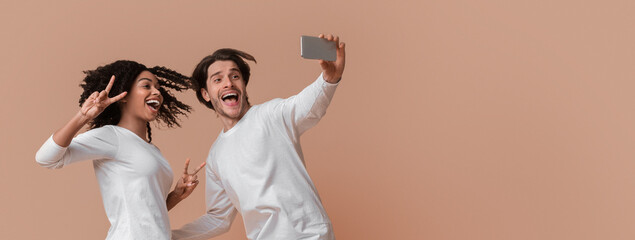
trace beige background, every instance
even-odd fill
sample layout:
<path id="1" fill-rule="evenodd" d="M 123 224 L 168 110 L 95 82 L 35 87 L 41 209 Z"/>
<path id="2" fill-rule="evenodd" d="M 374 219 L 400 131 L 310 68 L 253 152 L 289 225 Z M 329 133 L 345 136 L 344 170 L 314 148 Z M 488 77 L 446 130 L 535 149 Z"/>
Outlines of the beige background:
<path id="1" fill-rule="evenodd" d="M 336 33 L 347 43 L 347 69 L 326 117 L 302 138 L 308 168 L 330 216 L 338 239 L 635 239 L 635 100 L 632 93 L 635 86 L 635 1 L 509 1 L 505 0 L 459 1 L 208 1 L 115 1 L 101 4 L 84 1 L 3 1 L 0 5 L 1 132 L 0 145 L 0 239 L 104 239 L 108 226 L 91 163 L 84 162 L 57 171 L 40 168 L 34 161 L 35 152 L 48 136 L 67 121 L 78 109 L 82 71 L 120 59 L 134 59 L 149 66 L 164 65 L 189 74 L 200 59 L 220 47 L 238 48 L 253 54 L 257 60 L 248 89 L 252 104 L 295 94 L 315 79 L 320 70 L 316 62 L 299 58 L 299 36 L 305 34 Z M 196 109 L 179 129 L 156 129 L 152 137 L 177 172 L 187 156 L 195 163 L 202 162 L 222 126 L 213 113 L 196 102 L 193 92 L 177 95 Z M 204 211 L 204 185 L 169 213 L 173 228 L 199 217 Z M 244 239 L 242 220 L 238 217 L 229 233 L 217 239 Z"/>

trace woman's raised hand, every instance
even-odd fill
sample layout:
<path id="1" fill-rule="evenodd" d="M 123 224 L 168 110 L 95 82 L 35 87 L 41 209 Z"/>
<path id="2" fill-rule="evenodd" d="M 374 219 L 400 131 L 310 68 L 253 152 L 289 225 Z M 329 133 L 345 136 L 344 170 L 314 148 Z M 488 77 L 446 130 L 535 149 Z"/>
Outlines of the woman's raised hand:
<path id="1" fill-rule="evenodd" d="M 85 100 L 79 112 L 65 125 L 54 133 L 53 138 L 56 144 L 62 147 L 68 147 L 76 133 L 87 123 L 96 117 L 101 113 L 111 104 L 120 100 L 126 96 L 127 92 L 124 92 L 112 98 L 108 98 L 108 94 L 112 87 L 114 82 L 115 76 L 112 76 L 109 83 L 106 88 L 106 89 L 100 92 L 95 92 L 89 96 L 89 98 Z"/>
<path id="2" fill-rule="evenodd" d="M 86 118 L 91 120 L 95 118 L 102 112 L 111 104 L 120 100 L 126 96 L 127 92 L 123 92 L 115 97 L 109 98 L 108 95 L 114 83 L 115 77 L 113 74 L 105 90 L 103 90 L 100 92 L 95 91 L 86 99 L 81 108 L 81 114 Z"/>

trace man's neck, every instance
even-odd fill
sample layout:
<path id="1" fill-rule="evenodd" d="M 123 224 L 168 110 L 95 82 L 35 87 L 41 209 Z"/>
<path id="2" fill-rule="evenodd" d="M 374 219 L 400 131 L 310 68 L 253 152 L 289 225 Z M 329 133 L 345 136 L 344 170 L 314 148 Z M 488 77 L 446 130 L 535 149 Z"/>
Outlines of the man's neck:
<path id="1" fill-rule="evenodd" d="M 223 124 L 224 129 L 223 132 L 227 132 L 228 131 L 236 125 L 248 111 L 251 107 L 252 106 L 248 105 L 241 115 L 236 118 L 231 118 L 226 116 L 220 115 L 220 119 Z"/>
<path id="2" fill-rule="evenodd" d="M 236 125 L 237 123 L 241 118 L 236 119 L 228 118 L 221 116 L 221 121 L 223 124 L 224 128 L 223 132 L 227 132 L 228 131 Z"/>

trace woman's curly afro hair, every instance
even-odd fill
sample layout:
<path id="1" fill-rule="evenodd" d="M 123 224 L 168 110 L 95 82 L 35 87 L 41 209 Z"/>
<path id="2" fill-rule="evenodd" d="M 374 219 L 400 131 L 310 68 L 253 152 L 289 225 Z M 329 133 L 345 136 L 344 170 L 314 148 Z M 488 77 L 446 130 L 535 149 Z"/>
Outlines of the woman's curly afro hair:
<path id="1" fill-rule="evenodd" d="M 163 123 L 169 127 L 180 126 L 179 121 L 179 115 L 186 115 L 190 112 L 191 107 L 176 99 L 169 89 L 172 89 L 180 92 L 189 88 L 189 78 L 173 70 L 163 67 L 157 66 L 148 68 L 142 64 L 133 61 L 125 60 L 119 60 L 110 64 L 96 68 L 98 69 L 84 71 L 86 76 L 80 85 L 83 89 L 79 102 L 80 107 L 93 92 L 99 92 L 105 89 L 111 77 L 115 75 L 115 80 L 108 97 L 113 97 L 125 91 L 130 91 L 138 75 L 144 71 L 148 71 L 154 74 L 158 79 L 160 86 L 159 90 L 163 98 L 163 103 L 158 112 L 157 120 Z M 110 104 L 105 110 L 89 123 L 90 129 L 101 127 L 105 125 L 114 125 L 118 124 L 121 118 L 121 110 L 119 104 Z M 148 122 L 148 135 L 151 142 L 150 127 Z"/>

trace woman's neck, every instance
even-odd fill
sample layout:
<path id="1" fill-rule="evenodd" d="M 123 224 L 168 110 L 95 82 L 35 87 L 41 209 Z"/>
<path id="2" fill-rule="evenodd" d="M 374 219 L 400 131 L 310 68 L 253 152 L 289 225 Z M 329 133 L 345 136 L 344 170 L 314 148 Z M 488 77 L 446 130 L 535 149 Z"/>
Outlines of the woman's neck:
<path id="1" fill-rule="evenodd" d="M 117 126 L 125 128 L 131 131 L 147 142 L 147 122 L 143 121 L 139 119 L 127 118 L 123 116 L 122 117 L 117 125 Z"/>

